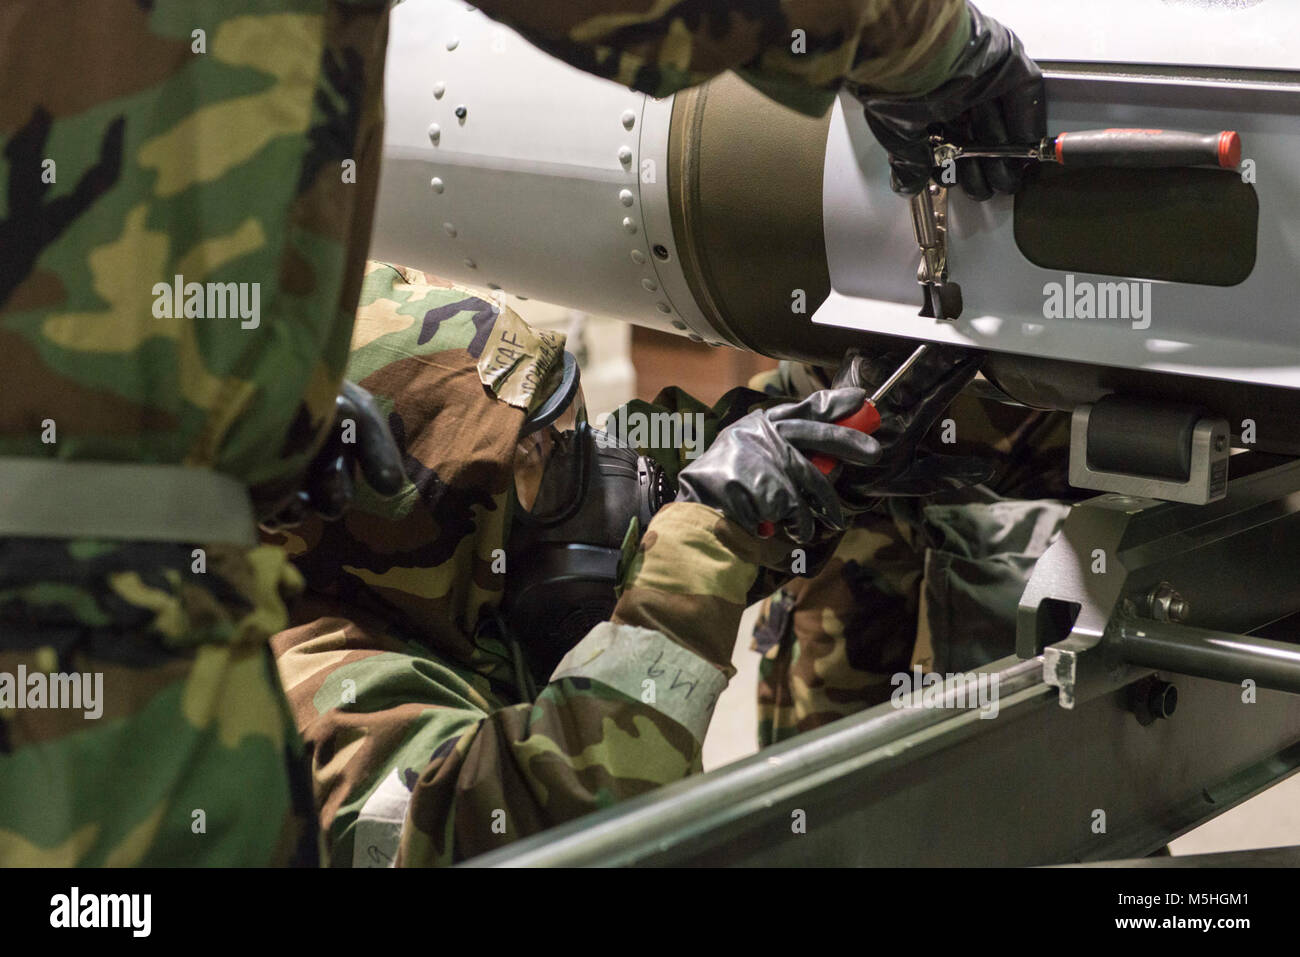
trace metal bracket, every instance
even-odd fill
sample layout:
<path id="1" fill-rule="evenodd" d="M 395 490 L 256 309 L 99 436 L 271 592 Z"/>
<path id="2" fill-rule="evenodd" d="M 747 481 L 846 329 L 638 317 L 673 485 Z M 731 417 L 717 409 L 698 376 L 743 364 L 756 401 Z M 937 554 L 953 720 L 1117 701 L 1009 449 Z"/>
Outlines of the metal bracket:
<path id="1" fill-rule="evenodd" d="M 1075 409 L 1072 418 L 1069 466 L 1069 482 L 1072 487 L 1164 501 L 1200 505 L 1220 500 L 1226 495 L 1228 486 L 1228 461 L 1231 454 L 1228 423 L 1225 419 L 1204 418 L 1197 423 L 1192 433 L 1190 468 L 1187 479 L 1180 481 L 1144 475 L 1098 470 L 1090 466 L 1088 453 L 1090 417 L 1093 405 L 1084 405 Z"/>
<path id="2" fill-rule="evenodd" d="M 1300 692 L 1300 650 L 1277 643 L 1275 636 L 1289 637 L 1300 616 L 1300 594 L 1294 587 L 1294 570 L 1300 556 L 1300 460 L 1236 477 L 1223 499 L 1203 506 L 1111 494 L 1074 505 L 1061 533 L 1038 562 L 1020 601 L 1017 619 L 1017 654 L 1023 659 L 1041 655 L 1044 682 L 1058 688 L 1061 707 L 1068 708 L 1126 685 L 1152 670 L 1165 670 L 1234 682 L 1250 677 L 1260 687 Z"/>

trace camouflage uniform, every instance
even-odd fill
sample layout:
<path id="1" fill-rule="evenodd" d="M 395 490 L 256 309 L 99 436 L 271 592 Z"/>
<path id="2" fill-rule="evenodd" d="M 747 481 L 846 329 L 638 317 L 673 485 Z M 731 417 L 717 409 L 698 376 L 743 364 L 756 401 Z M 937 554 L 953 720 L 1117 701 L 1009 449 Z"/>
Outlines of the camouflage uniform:
<path id="1" fill-rule="evenodd" d="M 0 114 L 0 175 L 7 199 L 0 217 L 0 459 L 190 466 L 232 477 L 266 507 L 294 487 L 333 419 L 368 237 L 379 156 L 387 0 L 313 0 L 169 2 L 11 0 L 0 7 L 0 64 L 9 80 Z M 275 676 L 266 640 L 288 622 L 285 601 L 301 584 L 282 551 L 258 546 L 248 506 L 247 545 L 141 541 L 125 535 L 91 538 L 0 537 L 0 673 L 67 671 L 103 673 L 103 717 L 87 720 L 80 711 L 24 709 L 0 695 L 0 864 L 269 864 L 317 857 L 296 737 Z M 171 316 L 155 285 L 238 283 L 259 291 L 259 319 Z"/>
<path id="2" fill-rule="evenodd" d="M 965 0 L 770 0 L 760 3 L 749 0 L 547 0 L 543 3 L 517 0 L 485 0 L 476 7 L 514 28 L 537 46 L 582 69 L 660 98 L 731 69 L 781 103 L 817 116 L 826 112 L 839 89 L 909 94 L 928 92 L 944 81 L 971 32 Z"/>
<path id="3" fill-rule="evenodd" d="M 758 700 L 760 746 L 773 743 L 890 699 L 892 676 L 915 666 L 942 673 L 964 671 L 1012 653 L 1014 613 L 1029 574 L 1063 522 L 1072 493 L 1067 482 L 1069 423 L 1067 414 L 1029 410 L 962 395 L 947 410 L 956 442 L 944 444 L 942 419 L 925 444 L 936 453 L 990 456 L 999 468 L 988 486 L 926 499 L 891 499 L 879 509 L 859 516 L 830 561 L 814 575 L 792 580 L 764 601 L 755 629 L 752 647 L 762 655 Z M 802 393 L 823 386 L 816 371 L 784 362 L 779 370 L 759 376 L 750 385 L 776 396 Z"/>
<path id="4" fill-rule="evenodd" d="M 272 641 L 282 679 L 309 752 L 320 822 L 332 864 L 366 866 L 443 864 L 462 859 L 699 770 L 702 739 L 715 699 L 731 673 L 730 656 L 741 612 L 757 595 L 759 553 L 782 547 L 757 543 L 715 512 L 697 505 L 669 504 L 655 519 L 623 572 L 624 588 L 613 621 L 597 626 L 560 665 L 551 681 L 533 697 L 518 666 L 520 654 L 498 624 L 516 447 L 526 413 L 548 394 L 560 368 L 563 336 L 531 331 L 514 312 L 413 270 L 372 262 L 363 291 L 348 374 L 378 400 L 402 449 L 409 482 L 394 500 L 379 500 L 363 489 L 352 510 L 337 524 L 314 520 L 278 538 L 304 575 L 310 592 L 294 611 L 299 624 Z"/>
<path id="5" fill-rule="evenodd" d="M 274 639 L 278 666 L 312 758 L 313 786 L 330 862 L 337 865 L 440 864 L 459 860 L 698 770 L 701 743 L 715 699 L 731 673 L 731 652 L 742 609 L 773 586 L 763 568 L 789 561 L 780 542 L 757 542 L 710 509 L 678 502 L 661 509 L 623 570 L 623 593 L 612 621 L 594 628 L 531 701 L 514 650 L 494 624 L 501 594 L 514 440 L 537 392 L 521 392 L 517 383 L 553 376 L 555 345 L 473 295 L 401 267 L 373 264 L 362 301 L 349 375 L 386 405 L 412 481 L 391 503 L 366 497 L 336 526 L 313 522 L 284 540 L 311 588 L 295 617 L 301 624 Z M 623 10 L 617 1 L 595 16 L 589 3 L 520 4 L 516 1 L 478 5 L 570 63 L 660 96 L 733 67 L 788 104 L 822 112 L 842 82 L 920 93 L 941 82 L 968 33 L 964 4 L 956 0 L 864 0 L 832 6 L 795 0 L 754 17 L 746 3 L 715 3 L 705 14 L 689 4 Z M 485 371 L 518 363 L 523 371 L 494 382 Z M 807 53 L 790 52 L 794 30 L 806 31 Z"/>
<path id="6" fill-rule="evenodd" d="M 0 113 L 6 205 L 0 227 L 0 376 L 8 388 L 0 419 L 0 457 L 182 465 L 227 475 L 246 486 L 261 515 L 291 491 L 325 439 L 343 370 L 376 183 L 387 0 L 276 0 L 273 13 L 251 0 L 188 3 L 69 0 L 59 18 L 35 0 L 12 0 L 0 10 L 0 60 L 12 82 Z M 8 537 L 0 550 L 0 654 L 4 667 L 105 672 L 105 723 L 86 726 L 56 711 L 5 710 L 0 718 L 0 863 L 267 863 L 284 860 L 295 842 L 292 772 L 279 757 L 296 747 L 266 662 L 263 639 L 285 622 L 284 602 L 300 584 L 281 552 L 222 543 L 144 543 L 126 534 L 95 539 Z M 571 62 L 660 96 L 733 66 L 791 105 L 820 112 L 840 83 L 920 94 L 940 82 L 969 33 L 962 0 L 868 0 L 834 5 L 796 0 L 752 14 L 746 1 L 656 6 L 508 0 L 483 6 Z M 572 734 L 537 737 L 538 754 L 509 782 L 500 767 L 475 764 L 477 735 L 442 736 L 443 774 L 486 775 L 484 793 L 530 791 L 544 815 L 517 814 L 510 836 L 685 772 L 702 730 L 700 708 L 661 719 L 628 706 L 618 674 L 594 680 L 589 663 L 542 693 L 554 702 L 584 692 L 557 724 Z M 674 505 L 647 535 L 642 555 L 630 572 L 625 623 L 650 627 L 647 648 L 694 621 L 718 626 L 699 650 L 722 674 L 755 544 L 737 541 L 725 560 L 717 548 L 738 533 L 711 512 L 686 522 L 691 507 Z M 163 311 L 157 286 L 180 281 L 258 289 L 264 309 L 254 326 Z M 403 836 L 405 860 L 444 860 L 493 843 L 456 832 L 457 797 L 429 782 L 438 799 L 412 802 L 419 824 Z M 634 742 L 635 769 L 623 751 L 603 752 L 568 719 L 605 695 L 626 720 L 598 721 L 601 735 Z M 557 765 L 583 781 L 582 798 L 569 803 L 538 769 Z M 356 757 L 369 741 L 354 730 L 328 757 L 334 763 Z M 529 726 L 544 705 L 491 714 Z M 697 587 L 677 582 L 690 562 Z M 642 632 L 619 632 L 613 640 L 637 642 Z"/>

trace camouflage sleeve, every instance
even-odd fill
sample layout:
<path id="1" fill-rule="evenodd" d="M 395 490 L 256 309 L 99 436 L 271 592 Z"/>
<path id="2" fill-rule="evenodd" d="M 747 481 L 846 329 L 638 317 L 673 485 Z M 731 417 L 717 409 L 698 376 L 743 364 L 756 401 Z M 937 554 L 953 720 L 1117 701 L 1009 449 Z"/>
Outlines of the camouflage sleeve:
<path id="1" fill-rule="evenodd" d="M 485 13 L 513 27 L 542 49 L 584 70 L 656 96 L 665 96 L 733 69 L 773 98 L 810 114 L 823 114 L 841 85 L 886 92 L 925 93 L 944 82 L 970 31 L 966 0 L 773 0 L 758 5 L 750 0 L 666 0 L 652 4 L 642 0 L 485 0 L 477 4 Z"/>
<path id="2" fill-rule="evenodd" d="M 758 745 L 768 746 L 890 699 L 891 676 L 908 668 L 917 634 L 917 615 L 923 557 L 907 527 L 890 516 L 867 513 L 843 537 L 832 559 L 815 575 L 793 579 L 765 600 L 754 628 L 752 646 L 760 655 L 758 694 Z"/>
<path id="3" fill-rule="evenodd" d="M 0 414 L 0 456 L 177 464 L 217 470 L 249 484 L 259 506 L 270 507 L 294 487 L 326 436 L 343 372 L 378 182 L 388 5 L 384 0 L 295 0 L 270 4 L 191 4 L 71 2 L 61 4 L 57 27 L 41 0 L 19 0 L 0 7 L 0 68 L 9 80 L 0 115 L 0 307 L 0 378 L 7 392 Z"/>
<path id="4" fill-rule="evenodd" d="M 283 632 L 272 641 L 279 671 L 311 760 L 314 791 L 328 859 L 336 866 L 448 865 L 699 771 L 702 741 L 718 696 L 726 684 L 734 641 L 764 544 L 755 542 L 717 513 L 695 504 L 672 504 L 653 520 L 628 571 L 614 619 L 596 626 L 562 661 L 549 683 L 531 703 L 512 703 L 499 683 L 415 644 L 392 637 L 384 621 L 332 600 L 313 597 L 306 612 L 312 623 Z"/>
<path id="5" fill-rule="evenodd" d="M 282 632 L 273 641 L 279 671 L 309 755 L 318 815 L 328 861 L 335 866 L 422 866 L 451 864 L 698 771 L 704 724 L 726 680 L 717 669 L 655 633 L 605 624 L 595 628 L 532 703 L 511 703 L 501 688 L 475 672 L 420 646 L 393 638 L 380 621 L 335 604 L 348 618 L 325 613 L 308 625 Z M 659 696 L 641 689 L 637 668 L 663 683 Z"/>
<path id="6" fill-rule="evenodd" d="M 785 565 L 788 547 L 775 539 L 761 543 L 716 511 L 695 503 L 673 503 L 664 507 L 650 523 L 635 557 L 623 574 L 622 589 L 612 622 L 653 631 L 692 651 L 730 677 L 734 672 L 730 662 L 741 615 L 751 601 L 762 567 Z"/>

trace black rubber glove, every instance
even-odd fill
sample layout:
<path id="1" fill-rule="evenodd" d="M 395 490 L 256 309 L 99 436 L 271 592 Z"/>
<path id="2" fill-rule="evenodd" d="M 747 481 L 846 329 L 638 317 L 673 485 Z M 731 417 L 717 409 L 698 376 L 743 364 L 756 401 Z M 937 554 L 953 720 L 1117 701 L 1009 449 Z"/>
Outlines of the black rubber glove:
<path id="1" fill-rule="evenodd" d="M 972 33 L 948 81 L 930 93 L 919 97 L 864 94 L 862 98 L 869 127 L 890 155 L 892 186 L 897 193 L 917 194 L 935 172 L 928 136 L 933 132 L 958 145 L 1037 145 L 1046 137 L 1046 100 L 1041 72 L 1013 32 L 969 5 Z M 984 200 L 996 193 L 1013 193 L 1018 189 L 1030 160 L 973 159 L 956 161 L 958 182 L 973 199 Z"/>
<path id="2" fill-rule="evenodd" d="M 859 410 L 867 396 L 860 388 L 842 388 L 817 392 L 800 402 L 752 412 L 722 431 L 706 453 L 679 473 L 677 501 L 697 502 L 719 511 L 755 536 L 761 522 L 771 522 L 797 544 L 811 544 L 845 528 L 846 520 L 832 482 L 805 457 L 821 451 L 844 463 L 867 467 L 877 461 L 881 449 L 873 437 L 832 423 Z"/>
<path id="3" fill-rule="evenodd" d="M 868 508 L 880 497 L 921 496 L 987 482 L 996 470 L 993 462 L 977 457 L 918 454 L 918 446 L 956 396 L 974 378 L 984 357 L 982 352 L 961 347 L 931 344 L 923 355 L 877 404 L 882 423 L 873 435 L 881 447 L 880 459 L 870 467 L 845 467 L 836 484 L 846 505 L 853 511 Z M 847 354 L 834 380 L 834 387 L 857 387 L 872 392 L 892 375 L 915 349 L 913 344 L 899 350 L 869 355 L 855 350 Z"/>
<path id="4" fill-rule="evenodd" d="M 382 497 L 391 497 L 400 491 L 406 481 L 401 454 L 394 440 L 383 413 L 370 393 L 350 381 L 345 381 L 336 400 L 336 413 L 330 436 L 309 467 L 302 489 L 272 518 L 262 523 L 265 530 L 274 531 L 299 525 L 310 512 L 328 521 L 335 521 L 343 515 L 355 495 L 355 487 L 352 472 L 355 463 L 373 490 Z M 351 442 L 344 442 L 345 430 L 355 439 Z"/>

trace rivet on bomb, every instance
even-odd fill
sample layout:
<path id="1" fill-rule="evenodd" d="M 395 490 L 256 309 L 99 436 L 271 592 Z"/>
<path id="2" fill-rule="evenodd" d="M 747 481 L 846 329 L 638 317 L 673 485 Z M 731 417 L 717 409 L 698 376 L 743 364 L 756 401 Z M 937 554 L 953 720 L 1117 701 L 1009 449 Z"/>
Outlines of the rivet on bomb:
<path id="1" fill-rule="evenodd" d="M 634 157 L 633 150 L 627 146 L 620 147 L 618 154 L 618 158 L 623 165 L 630 165 Z"/>
<path id="2" fill-rule="evenodd" d="M 463 105 L 458 105 L 455 109 L 454 114 L 458 119 L 463 120 L 467 117 L 468 113 L 467 107 Z"/>
<path id="3" fill-rule="evenodd" d="M 630 131 L 634 128 L 636 120 L 636 116 L 633 110 L 627 110 L 622 115 L 621 120 L 622 124 L 626 130 Z"/>
<path id="4" fill-rule="evenodd" d="M 437 82 L 433 88 L 433 94 L 436 99 L 440 99 L 445 95 L 446 89 L 446 84 L 443 82 Z"/>
<path id="5" fill-rule="evenodd" d="M 453 51 L 457 49 L 460 42 L 458 38 L 451 38 L 446 43 L 446 49 L 449 51 Z"/>
<path id="6" fill-rule="evenodd" d="M 454 238 L 458 235 L 457 230 L 453 223 L 448 222 L 443 224 L 443 228 L 447 235 Z"/>
<path id="7" fill-rule="evenodd" d="M 441 132 L 440 124 L 435 123 L 430 125 L 427 132 L 428 137 L 433 144 L 436 145 L 440 142 Z"/>
<path id="8" fill-rule="evenodd" d="M 435 177 L 431 179 L 431 186 L 435 192 L 440 194 L 444 192 L 445 188 L 444 181 L 439 177 Z"/>
<path id="9" fill-rule="evenodd" d="M 619 196 L 620 201 L 623 206 L 628 207 L 633 206 L 635 199 L 634 194 L 629 190 L 625 189 L 620 191 Z"/>
<path id="10" fill-rule="evenodd" d="M 636 234 L 638 227 L 635 221 L 629 217 L 625 217 L 622 222 L 623 228 L 630 234 Z"/>

